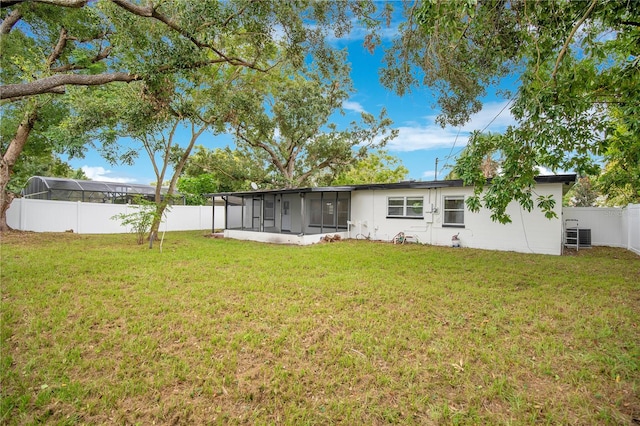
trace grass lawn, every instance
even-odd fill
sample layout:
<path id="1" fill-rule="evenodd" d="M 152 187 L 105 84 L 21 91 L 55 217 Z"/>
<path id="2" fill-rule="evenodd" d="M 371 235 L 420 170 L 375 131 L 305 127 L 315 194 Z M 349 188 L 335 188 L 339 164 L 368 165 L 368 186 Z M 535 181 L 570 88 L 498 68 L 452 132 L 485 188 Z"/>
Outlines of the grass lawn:
<path id="1" fill-rule="evenodd" d="M 297 247 L 205 238 L 201 232 L 167 233 L 162 252 L 135 244 L 135 236 L 15 233 L 1 236 L 1 387 L 0 424 L 107 424 L 336 424 L 631 424 L 640 422 L 640 257 L 622 249 L 596 248 L 560 257 L 425 246 L 352 241 Z"/>

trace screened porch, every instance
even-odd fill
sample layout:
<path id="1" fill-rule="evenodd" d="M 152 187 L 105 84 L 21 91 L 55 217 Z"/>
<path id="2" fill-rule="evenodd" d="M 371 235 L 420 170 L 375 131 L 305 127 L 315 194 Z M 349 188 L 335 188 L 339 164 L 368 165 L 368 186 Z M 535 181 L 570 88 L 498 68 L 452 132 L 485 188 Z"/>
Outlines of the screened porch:
<path id="1" fill-rule="evenodd" d="M 305 189 L 212 194 L 214 198 L 223 198 L 225 205 L 225 221 L 227 230 L 233 230 L 302 235 L 324 234 L 334 232 L 347 232 L 350 215 L 351 188 L 341 187 L 337 188 L 315 188 Z"/>

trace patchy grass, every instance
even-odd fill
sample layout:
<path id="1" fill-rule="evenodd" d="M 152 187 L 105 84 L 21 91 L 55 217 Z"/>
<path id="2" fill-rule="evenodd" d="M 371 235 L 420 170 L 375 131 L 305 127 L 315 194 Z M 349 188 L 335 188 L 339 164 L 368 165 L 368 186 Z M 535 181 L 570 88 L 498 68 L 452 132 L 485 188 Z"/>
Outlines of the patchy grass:
<path id="1" fill-rule="evenodd" d="M 168 233 L 161 252 L 136 245 L 131 235 L 93 235 L 12 233 L 3 235 L 1 269 L 2 310 L 1 337 L 1 422 L 7 424 L 151 423 L 294 424 L 628 424 L 640 422 L 640 258 L 622 249 L 595 248 L 560 257 L 353 241 L 298 247 L 204 238 L 200 232 Z"/>

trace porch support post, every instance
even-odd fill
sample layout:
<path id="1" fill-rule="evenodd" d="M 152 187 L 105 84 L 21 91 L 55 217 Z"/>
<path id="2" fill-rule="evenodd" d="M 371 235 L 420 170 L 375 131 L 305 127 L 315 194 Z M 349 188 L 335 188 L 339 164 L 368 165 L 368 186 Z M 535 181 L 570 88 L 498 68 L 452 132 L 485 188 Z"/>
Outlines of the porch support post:
<path id="1" fill-rule="evenodd" d="M 241 196 L 241 230 L 244 230 L 244 222 L 245 204 L 245 197 L 243 196 Z"/>
<path id="2" fill-rule="evenodd" d="M 301 192 L 300 194 L 301 206 L 301 231 L 300 235 L 304 235 L 306 221 L 305 214 L 305 194 Z"/>
<path id="3" fill-rule="evenodd" d="M 212 195 L 212 234 L 215 233 L 215 195 Z"/>
<path id="4" fill-rule="evenodd" d="M 279 229 L 281 234 L 283 232 L 282 227 L 282 217 L 283 199 L 282 194 L 281 194 L 276 197 L 278 197 L 275 205 L 276 207 L 279 206 L 278 211 L 279 209 Z"/>
<path id="5" fill-rule="evenodd" d="M 259 226 L 259 230 L 260 232 L 264 232 L 264 195 L 265 197 L 264 193 L 260 198 Z"/>
<path id="6" fill-rule="evenodd" d="M 320 233 L 323 234 L 324 232 L 324 192 L 321 192 L 320 213 Z"/>

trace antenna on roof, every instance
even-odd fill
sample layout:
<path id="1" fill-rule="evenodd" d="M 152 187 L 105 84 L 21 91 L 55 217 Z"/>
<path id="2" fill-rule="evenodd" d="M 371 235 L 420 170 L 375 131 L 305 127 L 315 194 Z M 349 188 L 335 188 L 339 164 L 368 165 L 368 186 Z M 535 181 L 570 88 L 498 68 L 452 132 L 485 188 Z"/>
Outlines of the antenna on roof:
<path id="1" fill-rule="evenodd" d="M 253 190 L 257 190 L 259 189 L 258 185 L 254 182 L 251 182 L 250 185 Z"/>

